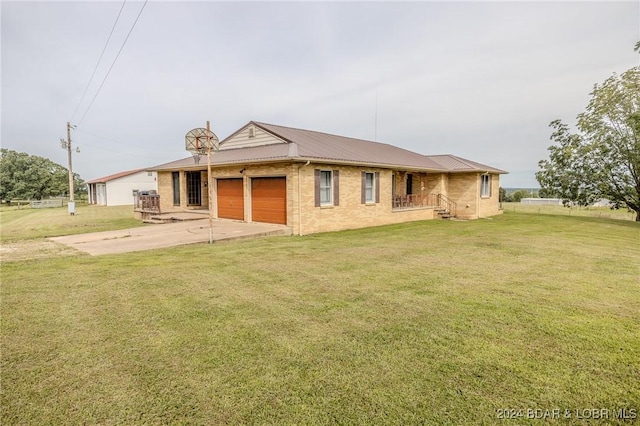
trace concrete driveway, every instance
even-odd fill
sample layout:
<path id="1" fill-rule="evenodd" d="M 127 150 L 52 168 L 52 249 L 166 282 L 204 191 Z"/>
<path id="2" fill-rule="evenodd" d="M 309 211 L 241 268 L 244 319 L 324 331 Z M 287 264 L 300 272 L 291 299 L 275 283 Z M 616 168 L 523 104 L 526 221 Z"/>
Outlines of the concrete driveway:
<path id="1" fill-rule="evenodd" d="M 92 255 L 112 254 L 139 251 L 198 243 L 207 243 L 209 239 L 209 223 L 208 219 L 151 225 L 114 231 L 109 231 L 48 238 L 49 240 L 69 246 Z M 213 238 L 214 242 L 275 235 L 292 235 L 290 226 L 261 223 L 248 223 L 223 219 L 214 219 L 213 224 Z"/>

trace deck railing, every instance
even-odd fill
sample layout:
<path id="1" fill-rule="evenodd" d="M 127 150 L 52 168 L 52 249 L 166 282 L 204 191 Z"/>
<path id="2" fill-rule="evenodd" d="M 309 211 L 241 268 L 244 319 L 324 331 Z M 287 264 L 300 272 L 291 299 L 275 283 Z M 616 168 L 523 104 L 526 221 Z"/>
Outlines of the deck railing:
<path id="1" fill-rule="evenodd" d="M 457 206 L 455 202 L 443 194 L 429 194 L 425 195 L 415 194 L 409 194 L 407 195 L 395 195 L 393 198 L 393 203 L 392 205 L 393 209 L 406 209 L 426 207 L 431 207 L 438 208 L 455 217 Z"/>
<path id="2" fill-rule="evenodd" d="M 393 209 L 401 209 L 421 207 L 437 206 L 438 194 L 429 194 L 425 195 L 415 194 L 408 194 L 406 195 L 395 195 L 393 198 Z"/>
<path id="3" fill-rule="evenodd" d="M 135 209 L 140 210 L 143 212 L 153 213 L 160 214 L 160 195 L 135 195 Z"/>

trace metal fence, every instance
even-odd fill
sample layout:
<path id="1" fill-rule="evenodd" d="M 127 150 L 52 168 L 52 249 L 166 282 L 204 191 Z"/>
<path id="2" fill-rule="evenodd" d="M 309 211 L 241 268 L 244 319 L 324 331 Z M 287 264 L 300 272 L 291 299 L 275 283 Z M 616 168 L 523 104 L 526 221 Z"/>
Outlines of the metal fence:
<path id="1" fill-rule="evenodd" d="M 57 199 L 38 200 L 34 200 L 30 201 L 30 207 L 33 208 L 49 208 L 62 207 L 63 205 L 63 201 L 62 197 Z"/>

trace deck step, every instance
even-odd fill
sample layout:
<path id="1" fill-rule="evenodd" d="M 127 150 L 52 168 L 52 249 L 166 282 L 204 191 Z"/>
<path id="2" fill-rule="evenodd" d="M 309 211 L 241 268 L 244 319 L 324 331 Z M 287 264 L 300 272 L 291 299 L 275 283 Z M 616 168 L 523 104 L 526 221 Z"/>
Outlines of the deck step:
<path id="1" fill-rule="evenodd" d="M 146 219 L 142 220 L 143 223 L 154 224 L 161 224 L 168 223 L 168 221 L 162 219 L 152 218 L 148 218 L 150 219 Z"/>

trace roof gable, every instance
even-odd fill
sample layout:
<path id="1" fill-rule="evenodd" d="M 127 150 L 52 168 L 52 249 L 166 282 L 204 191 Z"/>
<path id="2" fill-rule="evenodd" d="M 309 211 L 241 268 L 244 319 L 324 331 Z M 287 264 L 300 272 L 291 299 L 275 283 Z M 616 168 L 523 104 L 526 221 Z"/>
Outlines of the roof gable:
<path id="1" fill-rule="evenodd" d="M 249 123 L 220 142 L 220 151 L 225 150 L 243 148 L 247 148 L 261 146 L 287 143 L 285 141 L 273 134 L 258 126 L 253 122 L 249 122 Z"/>

